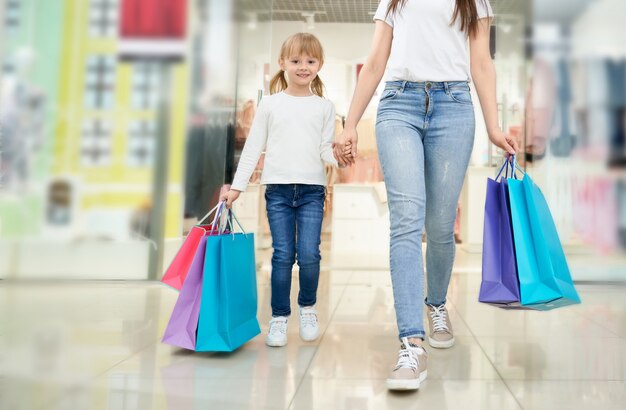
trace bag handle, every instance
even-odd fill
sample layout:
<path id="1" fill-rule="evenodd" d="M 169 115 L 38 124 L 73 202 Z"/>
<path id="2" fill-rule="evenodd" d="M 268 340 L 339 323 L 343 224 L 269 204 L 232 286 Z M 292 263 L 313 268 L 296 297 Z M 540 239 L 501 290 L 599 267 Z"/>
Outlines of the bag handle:
<path id="1" fill-rule="evenodd" d="M 221 206 L 221 203 L 219 203 L 213 208 L 205 215 L 198 221 L 197 225 L 201 225 L 207 218 Z M 215 222 L 215 219 L 214 220 Z"/>
<path id="2" fill-rule="evenodd" d="M 516 171 L 519 170 L 524 176 L 526 173 L 519 165 L 517 162 L 517 156 L 515 155 L 513 155 L 513 163 L 512 167 L 514 176 L 515 174 L 515 179 L 517 179 Z"/>
<path id="3" fill-rule="evenodd" d="M 216 228 L 217 226 L 218 232 L 219 235 L 220 233 L 221 220 L 220 219 L 224 210 L 226 202 L 224 201 L 223 201 L 218 204 L 218 210 L 217 210 L 214 218 L 211 224 L 211 235 Z"/>
<path id="4" fill-rule="evenodd" d="M 517 173 L 518 169 L 524 176 L 526 172 L 518 165 L 516 155 L 512 155 L 511 157 L 505 157 L 504 162 L 497 175 L 494 181 L 498 181 L 502 175 L 503 172 L 505 172 L 505 179 L 513 178 L 514 179 L 518 179 Z M 509 171 L 511 171 L 511 177 L 509 177 Z"/>
<path id="5" fill-rule="evenodd" d="M 232 221 L 233 217 L 241 230 L 245 237 L 247 234 L 243 227 L 236 216 L 234 212 L 231 207 L 231 209 L 227 209 L 226 214 L 227 212 L 226 222 L 224 227 L 220 227 L 220 234 L 224 233 L 224 228 L 226 227 L 230 228 L 231 233 L 234 235 L 235 232 Z"/>
<path id="6" fill-rule="evenodd" d="M 505 178 L 508 178 L 508 173 L 509 167 L 507 166 L 509 161 L 507 160 L 509 159 L 505 159 L 505 160 L 496 177 L 495 180 L 496 181 L 500 178 L 506 166 L 506 173 Z"/>

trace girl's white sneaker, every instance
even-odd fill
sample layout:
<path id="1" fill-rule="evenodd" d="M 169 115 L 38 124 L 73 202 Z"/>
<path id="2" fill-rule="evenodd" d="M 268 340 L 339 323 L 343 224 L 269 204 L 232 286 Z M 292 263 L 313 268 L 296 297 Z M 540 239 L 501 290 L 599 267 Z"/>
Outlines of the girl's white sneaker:
<path id="1" fill-rule="evenodd" d="M 270 327 L 268 335 L 266 339 L 266 345 L 273 347 L 281 347 L 287 345 L 287 328 L 288 318 L 283 316 L 272 318 L 269 323 Z"/>
<path id="2" fill-rule="evenodd" d="M 308 307 L 300 307 L 300 336 L 302 340 L 309 342 L 316 340 L 319 336 L 320 332 L 318 320 L 317 316 L 317 312 L 314 306 Z"/>

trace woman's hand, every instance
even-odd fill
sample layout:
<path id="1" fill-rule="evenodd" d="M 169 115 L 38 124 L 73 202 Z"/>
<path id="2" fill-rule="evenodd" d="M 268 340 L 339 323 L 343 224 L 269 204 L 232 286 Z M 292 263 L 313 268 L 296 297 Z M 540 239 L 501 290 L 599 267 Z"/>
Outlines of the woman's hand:
<path id="1" fill-rule="evenodd" d="M 241 191 L 240 191 L 232 189 L 222 193 L 220 196 L 220 202 L 225 201 L 226 201 L 226 206 L 229 210 L 232 206 L 233 202 L 237 200 L 241 193 Z"/>
<path id="2" fill-rule="evenodd" d="M 346 166 L 354 164 L 357 153 L 358 133 L 357 135 L 356 129 L 345 128 L 339 138 L 334 144 L 334 154 L 337 159 L 340 166 Z"/>
<path id="3" fill-rule="evenodd" d="M 351 143 L 345 144 L 344 147 L 343 151 L 343 155 L 339 157 L 338 156 L 334 149 L 336 145 L 335 143 L 332 144 L 333 150 L 333 155 L 337 162 L 338 162 L 339 168 L 344 168 L 346 165 L 344 160 L 348 159 L 352 157 L 352 147 Z"/>
<path id="4" fill-rule="evenodd" d="M 506 152 L 507 156 L 514 155 L 519 151 L 519 147 L 517 141 L 511 136 L 505 133 L 501 129 L 497 129 L 489 133 L 489 138 L 492 143 Z"/>

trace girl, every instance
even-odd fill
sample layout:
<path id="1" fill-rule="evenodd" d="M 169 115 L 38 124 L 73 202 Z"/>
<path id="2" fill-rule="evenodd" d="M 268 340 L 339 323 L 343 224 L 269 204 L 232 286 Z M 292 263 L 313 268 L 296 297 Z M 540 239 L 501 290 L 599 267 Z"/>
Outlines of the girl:
<path id="1" fill-rule="evenodd" d="M 273 246 L 271 286 L 272 317 L 266 342 L 267 346 L 284 346 L 287 342 L 287 323 L 291 312 L 290 297 L 292 267 L 297 257 L 300 287 L 298 299 L 300 318 L 300 337 L 306 341 L 314 341 L 319 335 L 319 324 L 315 307 L 320 269 L 320 241 L 325 193 L 325 176 L 324 161 L 337 166 L 333 151 L 335 123 L 335 109 L 331 102 L 323 98 L 323 85 L 318 74 L 324 63 L 323 49 L 317 38 L 310 34 L 298 33 L 288 38 L 281 47 L 279 60 L 280 70 L 270 82 L 271 96 L 264 98 L 260 104 L 241 157 L 231 189 L 221 197 L 229 208 L 245 189 L 262 152 L 265 148 L 265 160 L 261 183 L 266 185 L 267 211 Z M 352 156 L 347 150 L 343 155 Z"/>
<path id="2" fill-rule="evenodd" d="M 390 261 L 395 307 L 401 345 L 398 362 L 387 381 L 388 389 L 418 389 L 421 381 L 426 378 L 426 352 L 422 346 L 426 333 L 423 326 L 424 272 L 422 261 L 422 229 L 426 227 L 427 237 L 426 265 L 428 294 L 425 300 L 429 323 L 428 343 L 434 348 L 450 348 L 455 342 L 445 302 L 455 254 L 454 225 L 457 203 L 473 145 L 475 121 L 469 83 L 471 73 L 480 101 L 490 140 L 496 145 L 512 155 L 518 150 L 517 143 L 502 132 L 498 124 L 495 85 L 495 73 L 489 50 L 490 21 L 493 13 L 487 0 L 382 0 L 374 16 L 376 24 L 372 50 L 361 72 L 342 135 L 334 148 L 340 164 L 352 164 L 357 153 L 357 139 L 356 126 L 384 73 L 388 69 L 388 80 L 378 108 L 376 129 L 377 143 L 388 195 L 391 229 Z M 352 158 L 345 156 L 342 149 L 352 143 Z"/>

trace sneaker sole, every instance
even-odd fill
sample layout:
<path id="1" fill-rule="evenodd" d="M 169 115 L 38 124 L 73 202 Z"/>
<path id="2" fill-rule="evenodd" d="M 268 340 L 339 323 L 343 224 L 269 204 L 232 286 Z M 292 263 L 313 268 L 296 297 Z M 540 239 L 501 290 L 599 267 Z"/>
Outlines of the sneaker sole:
<path id="1" fill-rule="evenodd" d="M 270 347 L 282 347 L 286 345 L 287 344 L 287 340 L 283 341 L 272 341 L 266 340 L 266 345 Z"/>
<path id="2" fill-rule="evenodd" d="M 445 349 L 453 347 L 455 343 L 455 339 L 453 338 L 447 341 L 438 341 L 429 337 L 428 340 L 430 346 L 434 348 L 441 349 Z"/>
<path id="3" fill-rule="evenodd" d="M 386 383 L 388 390 L 395 390 L 399 391 L 406 390 L 418 390 L 421 384 L 427 377 L 427 371 L 423 371 L 417 379 L 409 379 L 405 380 L 399 379 L 387 379 Z"/>
<path id="4" fill-rule="evenodd" d="M 300 334 L 301 339 L 306 342 L 310 342 L 314 341 L 318 339 L 320 335 L 319 331 L 313 336 L 315 337 L 311 337 L 307 338 Z"/>

